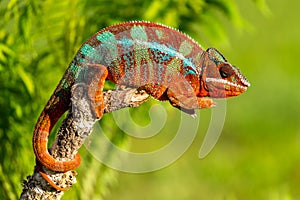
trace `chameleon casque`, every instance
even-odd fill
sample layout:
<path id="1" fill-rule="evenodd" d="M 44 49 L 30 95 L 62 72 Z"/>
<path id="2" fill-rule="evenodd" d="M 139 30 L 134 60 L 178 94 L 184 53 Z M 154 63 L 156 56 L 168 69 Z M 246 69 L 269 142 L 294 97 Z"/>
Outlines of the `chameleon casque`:
<path id="1" fill-rule="evenodd" d="M 60 161 L 53 158 L 49 153 L 47 148 L 48 138 L 51 130 L 63 113 L 70 109 L 71 87 L 89 71 L 96 71 L 95 80 L 89 83 L 90 87 L 88 91 L 94 104 L 95 112 L 98 119 L 102 117 L 104 109 L 102 93 L 105 80 L 109 80 L 117 84 L 143 89 L 154 98 L 158 100 L 167 100 L 175 107 L 185 112 L 192 114 L 194 109 L 209 108 L 215 105 L 211 98 L 226 98 L 238 95 L 246 91 L 250 84 L 237 67 L 232 65 L 214 48 L 203 49 L 200 45 L 187 35 L 167 26 L 155 23 L 140 21 L 133 21 L 107 27 L 96 33 L 84 43 L 74 57 L 64 75 L 41 114 L 35 127 L 33 138 L 33 148 L 38 162 L 45 167 L 53 171 L 64 172 L 77 168 L 80 163 L 80 157 L 78 153 L 72 161 Z M 54 184 L 43 171 L 39 172 L 54 188 L 64 190 Z"/>

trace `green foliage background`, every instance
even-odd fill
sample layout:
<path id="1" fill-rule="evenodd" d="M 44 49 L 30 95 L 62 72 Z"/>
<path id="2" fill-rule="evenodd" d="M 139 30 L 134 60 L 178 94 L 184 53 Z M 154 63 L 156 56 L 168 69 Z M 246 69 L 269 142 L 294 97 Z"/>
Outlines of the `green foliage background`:
<path id="1" fill-rule="evenodd" d="M 32 172 L 35 161 L 31 145 L 32 132 L 36 121 L 42 109 L 75 53 L 82 43 L 94 33 L 104 27 L 119 22 L 131 20 L 148 20 L 163 23 L 177 28 L 189 34 L 205 47 L 213 46 L 220 50 L 232 63 L 240 67 L 252 84 L 247 93 L 227 101 L 227 117 L 221 138 L 210 155 L 200 161 L 197 155 L 207 128 L 205 124 L 209 119 L 210 110 L 201 110 L 201 123 L 204 121 L 193 144 L 183 157 L 167 168 L 148 174 L 133 174 L 119 173 L 102 165 L 82 148 L 83 161 L 78 171 L 78 184 L 65 194 L 64 199 L 237 199 L 300 199 L 299 187 L 300 181 L 300 158 L 299 147 L 300 143 L 299 108 L 300 97 L 299 92 L 300 78 L 297 59 L 300 52 L 300 29 L 298 25 L 299 14 L 297 7 L 300 3 L 295 0 L 287 2 L 276 0 L 268 2 L 261 0 L 234 1 L 230 0 L 163 0 L 145 1 L 141 0 L 125 1 L 88 1 L 70 0 L 60 1 L 48 0 L 44 1 L 26 0 L 1 0 L 0 5 L 0 73 L 1 87 L 0 108 L 1 117 L 0 124 L 0 199 L 17 199 L 21 191 L 21 182 Z M 111 133 L 111 139 L 117 144 L 125 148 L 138 148 L 135 142 L 109 123 L 109 113 L 101 122 Z M 141 114 L 148 112 L 147 107 L 154 102 L 150 101 L 147 105 L 131 110 L 142 125 L 150 120 L 146 117 L 140 118 Z M 175 112 L 167 104 L 162 103 L 171 113 Z M 170 129 L 161 134 L 170 137 Z M 168 139 L 162 138 L 158 143 Z"/>

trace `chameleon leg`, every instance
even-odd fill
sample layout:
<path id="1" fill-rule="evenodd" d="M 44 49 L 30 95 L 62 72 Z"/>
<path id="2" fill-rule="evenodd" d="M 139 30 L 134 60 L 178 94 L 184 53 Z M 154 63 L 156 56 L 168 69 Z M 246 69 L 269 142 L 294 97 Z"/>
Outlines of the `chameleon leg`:
<path id="1" fill-rule="evenodd" d="M 105 105 L 104 106 L 103 95 L 103 90 L 105 81 L 108 74 L 108 71 L 106 67 L 102 65 L 98 64 L 88 64 L 88 72 L 86 76 L 85 77 L 88 87 L 88 92 L 89 98 L 93 101 L 95 114 L 97 119 L 99 119 L 103 116 Z"/>
<path id="2" fill-rule="evenodd" d="M 201 97 L 197 97 L 193 89 L 188 82 L 180 77 L 176 77 L 172 82 L 169 87 L 167 91 L 167 95 L 169 100 L 172 105 L 173 106 L 177 108 L 182 109 L 188 113 L 193 113 L 194 111 L 193 112 L 194 109 L 209 108 L 214 106 L 215 104 L 212 99 L 208 98 Z"/>
<path id="3" fill-rule="evenodd" d="M 158 100 L 167 100 L 168 98 L 164 96 L 165 90 L 166 92 L 166 87 L 155 84 L 147 84 L 139 88 L 144 90 L 154 98 Z"/>
<path id="4" fill-rule="evenodd" d="M 168 92 L 169 101 L 171 102 L 172 106 L 189 110 L 200 109 L 206 108 L 210 108 L 215 106 L 215 102 L 213 102 L 213 100 L 209 98 L 199 97 L 188 97 L 184 95 L 180 94 L 172 93 L 173 92 Z"/>

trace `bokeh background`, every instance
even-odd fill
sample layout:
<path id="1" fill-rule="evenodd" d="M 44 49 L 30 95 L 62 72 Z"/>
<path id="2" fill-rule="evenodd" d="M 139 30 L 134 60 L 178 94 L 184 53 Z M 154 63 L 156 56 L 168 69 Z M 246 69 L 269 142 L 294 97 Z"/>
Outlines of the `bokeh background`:
<path id="1" fill-rule="evenodd" d="M 82 147 L 80 151 L 83 158 L 82 164 L 78 170 L 78 183 L 64 195 L 63 199 L 160 199 L 164 200 L 169 199 L 224 199 L 228 200 L 243 199 L 266 199 L 279 200 L 300 199 L 300 127 L 299 96 L 300 74 L 298 60 L 300 53 L 299 1 L 229 0 L 193 0 L 114 1 L 96 0 L 87 2 L 76 0 L 56 1 L 52 0 L 42 1 L 28 0 L 18 1 L 1 0 L 0 5 L 0 111 L 1 115 L 0 126 L 0 199 L 18 199 L 22 189 L 21 184 L 28 174 L 32 174 L 35 160 L 31 145 L 32 132 L 36 121 L 42 109 L 80 45 L 95 32 L 106 26 L 119 22 L 131 20 L 148 20 L 163 23 L 177 28 L 189 34 L 205 48 L 212 46 L 221 51 L 230 62 L 238 66 L 247 77 L 252 85 L 244 95 L 227 100 L 227 114 L 221 137 L 212 152 L 203 159 L 198 159 L 198 153 L 208 126 L 211 110 L 200 111 L 200 128 L 192 145 L 181 158 L 171 165 L 158 171 L 144 174 L 130 174 L 115 171 L 102 165 Z M 147 141 L 129 137 L 111 122 L 111 114 L 107 114 L 100 124 L 110 132 L 109 136 L 113 142 L 123 148 L 139 151 L 159 147 L 173 137 L 172 123 L 176 122 L 177 111 L 165 103 L 161 103 L 167 110 L 169 116 L 166 128 L 157 137 Z M 148 107 L 158 102 L 150 101 L 139 108 L 129 110 L 138 124 L 145 125 L 150 122 L 148 114 Z"/>

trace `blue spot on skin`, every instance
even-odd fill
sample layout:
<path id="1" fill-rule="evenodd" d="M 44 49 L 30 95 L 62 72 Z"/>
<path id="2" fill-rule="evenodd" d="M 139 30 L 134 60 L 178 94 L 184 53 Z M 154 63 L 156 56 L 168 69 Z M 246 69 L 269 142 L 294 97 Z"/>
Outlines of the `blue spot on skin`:
<path id="1" fill-rule="evenodd" d="M 152 51 L 157 52 L 163 52 L 167 54 L 167 55 L 171 57 L 176 55 L 177 52 L 170 48 L 164 45 L 160 44 L 156 42 L 151 42 L 150 44 L 149 42 L 149 47 Z"/>
<path id="2" fill-rule="evenodd" d="M 132 54 L 134 48 L 134 44 L 133 40 L 128 38 L 129 37 L 124 36 L 119 42 L 118 40 L 118 45 L 119 43 L 122 47 L 123 53 L 122 58 L 123 58 L 125 62 L 125 66 L 129 67 L 134 65 L 134 57 L 133 52 Z"/>
<path id="3" fill-rule="evenodd" d="M 106 49 L 106 47 L 109 51 L 109 54 L 110 52 L 112 58 L 117 58 L 118 54 L 117 43 L 117 41 L 113 33 L 106 31 L 107 32 L 103 32 L 103 33 L 96 36 L 98 40 L 103 44 L 99 45 L 104 48 L 102 49 Z"/>
<path id="4" fill-rule="evenodd" d="M 81 70 L 82 67 L 76 64 L 72 63 L 70 67 L 69 66 L 70 71 L 73 75 L 75 79 L 77 79 Z"/>
<path id="5" fill-rule="evenodd" d="M 169 45 L 168 48 L 176 52 L 177 52 L 176 48 L 172 47 L 174 46 Z"/>
<path id="6" fill-rule="evenodd" d="M 133 43 L 132 39 L 130 39 L 125 36 L 120 40 L 120 42 L 124 49 L 132 48 L 133 47 Z"/>
<path id="7" fill-rule="evenodd" d="M 125 62 L 125 66 L 129 67 L 134 65 L 134 59 L 133 54 L 127 53 L 128 54 L 124 54 L 123 57 L 123 58 Z"/>
<path id="8" fill-rule="evenodd" d="M 85 44 L 81 47 L 80 51 L 85 57 L 90 59 L 94 62 L 98 62 L 102 60 L 103 59 L 103 55 L 96 50 L 98 49 L 96 49 L 90 45 L 89 44 Z M 86 60 L 81 58 L 81 59 L 78 60 L 83 62 Z"/>
<path id="9" fill-rule="evenodd" d="M 164 52 L 159 51 L 156 49 L 152 49 L 154 48 L 150 49 L 155 59 L 156 58 L 160 63 L 169 62 L 171 59 L 171 55 L 168 54 Z"/>
<path id="10" fill-rule="evenodd" d="M 79 63 L 85 63 L 86 61 L 86 59 L 82 58 L 76 58 L 76 61 Z"/>
<path id="11" fill-rule="evenodd" d="M 162 56 L 161 55 L 161 60 L 164 61 L 169 61 L 171 58 L 171 56 L 167 54 L 166 54 Z"/>
<path id="12" fill-rule="evenodd" d="M 190 67 L 194 69 L 195 69 L 195 67 L 193 63 L 192 63 L 190 58 L 187 58 L 183 60 L 183 66 L 186 67 Z"/>
<path id="13" fill-rule="evenodd" d="M 147 41 L 148 39 L 148 37 L 144 27 L 142 26 L 135 26 L 131 28 L 131 34 L 132 38 L 136 40 Z"/>
<path id="14" fill-rule="evenodd" d="M 183 67 L 188 70 L 185 72 L 185 76 L 190 75 L 197 75 L 197 73 L 194 69 L 196 68 L 194 64 L 192 63 L 191 58 L 186 58 L 188 59 L 184 59 L 183 62 Z"/>
<path id="15" fill-rule="evenodd" d="M 185 76 L 190 75 L 197 75 L 197 73 L 193 70 L 189 69 L 185 74 Z"/>
<path id="16" fill-rule="evenodd" d="M 156 71 L 157 75 L 157 79 L 158 81 L 159 79 L 158 84 L 160 80 L 163 80 L 163 75 L 165 70 L 165 66 L 161 64 L 158 64 L 157 67 L 157 73 Z"/>
<path id="17" fill-rule="evenodd" d="M 86 56 L 90 55 L 94 50 L 94 48 L 88 44 L 84 44 L 80 50 L 83 55 Z"/>
<path id="18" fill-rule="evenodd" d="M 101 42 L 105 44 L 111 43 L 115 43 L 116 45 L 116 40 L 114 34 L 108 31 L 104 32 L 103 33 L 96 36 L 97 39 Z"/>

